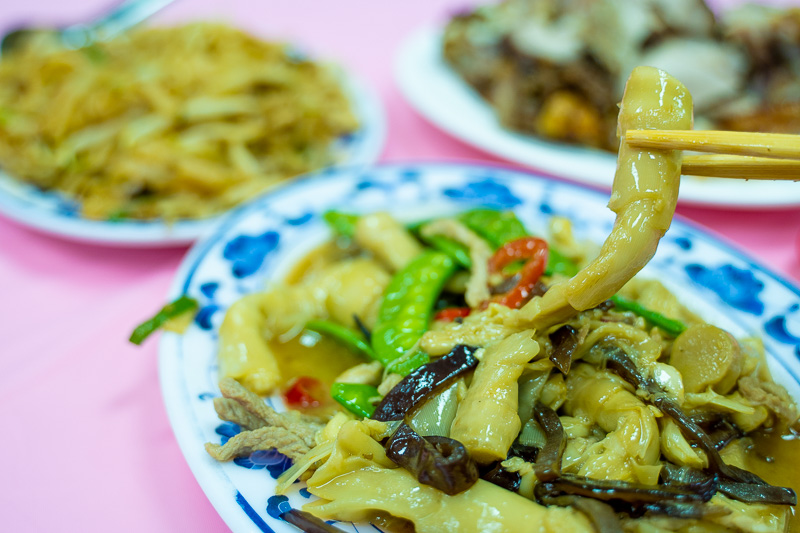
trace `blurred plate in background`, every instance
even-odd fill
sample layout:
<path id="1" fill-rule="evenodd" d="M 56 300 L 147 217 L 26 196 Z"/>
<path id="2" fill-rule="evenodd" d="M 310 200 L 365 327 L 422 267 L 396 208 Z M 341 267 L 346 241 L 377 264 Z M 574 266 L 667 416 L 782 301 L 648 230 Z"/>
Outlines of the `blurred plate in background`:
<path id="1" fill-rule="evenodd" d="M 93 220 L 81 216 L 79 204 L 56 191 L 43 191 L 30 184 L 19 181 L 0 170 L 0 214 L 31 228 L 60 237 L 78 241 L 130 247 L 153 247 L 172 246 L 190 243 L 210 231 L 222 216 L 191 220 L 179 220 L 167 223 L 161 220 L 142 220 L 124 219 L 116 221 Z M 350 100 L 354 114 L 360 125 L 359 129 L 336 142 L 337 166 L 352 166 L 369 165 L 377 160 L 385 143 L 386 127 L 384 112 L 378 95 L 362 81 L 347 73 L 342 73 L 342 85 Z"/>
<path id="2" fill-rule="evenodd" d="M 500 125 L 492 108 L 465 82 L 450 68 L 443 58 L 441 48 L 441 29 L 429 28 L 414 33 L 402 46 L 396 59 L 396 78 L 402 92 L 413 107 L 433 124 L 462 141 L 493 155 L 548 173 L 586 184 L 610 189 L 616 166 L 616 154 L 599 150 L 549 141 L 529 135 L 514 132 Z M 683 204 L 709 207 L 751 209 L 800 206 L 800 184 L 792 182 L 766 182 L 750 183 L 739 180 L 711 178 L 683 177 L 681 184 L 679 202 Z"/>

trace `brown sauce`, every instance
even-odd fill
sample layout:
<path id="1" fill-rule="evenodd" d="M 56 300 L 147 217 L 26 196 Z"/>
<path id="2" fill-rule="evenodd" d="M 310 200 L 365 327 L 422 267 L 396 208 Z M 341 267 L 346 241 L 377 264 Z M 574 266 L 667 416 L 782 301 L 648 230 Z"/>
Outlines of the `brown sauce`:
<path id="1" fill-rule="evenodd" d="M 337 376 L 347 369 L 366 360 L 335 341 L 315 333 L 305 332 L 288 342 L 282 343 L 274 341 L 269 344 L 275 354 L 281 374 L 287 383 L 295 377 L 308 376 L 321 380 L 329 389 Z"/>
<path id="2" fill-rule="evenodd" d="M 285 384 L 282 391 L 296 378 L 303 376 L 313 377 L 321 381 L 324 391 L 329 391 L 337 376 L 347 369 L 367 360 L 333 340 L 317 333 L 306 331 L 285 342 L 274 340 L 269 342 Z M 286 276 L 285 282 L 289 284 L 298 284 L 307 276 L 347 257 L 350 252 L 333 242 L 329 242 L 312 251 L 300 260 Z M 327 393 L 324 399 L 326 401 L 320 409 L 304 409 L 305 413 L 329 416 L 339 408 Z"/>
<path id="3" fill-rule="evenodd" d="M 751 435 L 754 444 L 748 451 L 746 468 L 758 475 L 771 484 L 781 486 L 790 487 L 800 494 L 800 439 L 786 439 L 781 436 L 783 432 L 777 430 L 770 432 L 761 431 Z M 789 527 L 788 531 L 800 533 L 800 518 L 797 507 L 793 507 L 790 512 Z"/>

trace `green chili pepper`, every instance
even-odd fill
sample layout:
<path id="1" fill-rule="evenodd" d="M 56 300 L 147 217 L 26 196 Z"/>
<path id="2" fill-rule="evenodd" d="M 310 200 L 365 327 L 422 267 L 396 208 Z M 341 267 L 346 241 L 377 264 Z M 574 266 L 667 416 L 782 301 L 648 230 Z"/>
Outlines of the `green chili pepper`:
<path id="1" fill-rule="evenodd" d="M 488 209 L 475 209 L 461 214 L 459 219 L 463 224 L 482 237 L 496 249 L 511 241 L 530 236 L 523 224 L 512 211 L 499 211 Z M 574 276 L 579 270 L 576 264 L 569 259 L 563 254 L 549 246 L 548 255 L 548 261 L 545 271 L 545 275 L 561 274 L 568 277 Z"/>
<path id="2" fill-rule="evenodd" d="M 622 297 L 618 295 L 614 295 L 609 300 L 619 309 L 632 312 L 644 318 L 673 337 L 676 337 L 686 330 L 687 326 L 682 322 L 678 320 L 668 318 L 658 312 L 648 309 L 637 302 Z"/>
<path id="3" fill-rule="evenodd" d="M 489 209 L 475 209 L 461 214 L 458 218 L 463 224 L 486 240 L 495 249 L 510 241 L 525 237 L 530 235 L 522 223 L 512 211 L 500 211 Z"/>
<path id="4" fill-rule="evenodd" d="M 387 372 L 400 374 L 402 376 L 406 376 L 421 366 L 430 362 L 430 356 L 426 353 L 422 351 L 418 351 L 409 357 L 396 361 L 387 367 Z"/>
<path id="5" fill-rule="evenodd" d="M 325 221 L 337 235 L 350 238 L 354 237 L 356 224 L 358 220 L 358 215 L 349 214 L 331 210 L 324 213 L 323 218 Z"/>
<path id="6" fill-rule="evenodd" d="M 422 237 L 423 240 L 434 248 L 448 255 L 460 266 L 467 269 L 471 268 L 472 264 L 468 248 L 461 243 L 450 238 L 439 235 L 433 235 L 428 237 Z"/>
<path id="7" fill-rule="evenodd" d="M 427 329 L 433 313 L 434 304 L 446 281 L 454 272 L 456 268 L 455 262 L 446 254 L 435 251 L 426 251 L 419 255 L 393 277 L 386 289 L 379 309 L 377 323 L 372 333 L 372 345 L 378 360 L 386 367 L 413 347 Z"/>
<path id="8" fill-rule="evenodd" d="M 368 418 L 375 412 L 375 405 L 370 401 L 380 397 L 380 394 L 376 388 L 369 385 L 345 383 L 334 383 L 331 388 L 331 394 L 334 399 L 349 411 L 361 417 Z"/>
<path id="9" fill-rule="evenodd" d="M 135 344 L 140 345 L 148 336 L 161 327 L 169 320 L 188 312 L 193 311 L 198 308 L 198 302 L 192 298 L 184 295 L 165 306 L 150 319 L 137 326 L 130 336 L 129 341 Z"/>
<path id="10" fill-rule="evenodd" d="M 307 322 L 305 328 L 329 336 L 353 351 L 365 355 L 371 359 L 376 359 L 375 352 L 360 332 L 351 329 L 334 322 L 326 320 L 312 320 Z"/>

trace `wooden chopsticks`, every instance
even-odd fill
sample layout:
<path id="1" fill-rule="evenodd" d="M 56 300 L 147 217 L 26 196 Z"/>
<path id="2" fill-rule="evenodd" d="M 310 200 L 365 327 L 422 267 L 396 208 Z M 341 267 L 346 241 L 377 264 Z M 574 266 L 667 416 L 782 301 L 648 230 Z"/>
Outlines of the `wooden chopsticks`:
<path id="1" fill-rule="evenodd" d="M 688 150 L 722 155 L 684 155 L 681 173 L 685 175 L 706 176 L 729 178 L 771 180 L 800 180 L 800 135 L 721 131 L 671 130 L 628 130 L 626 134 L 626 142 L 632 146 L 643 148 Z"/>
<path id="2" fill-rule="evenodd" d="M 800 180 L 800 161 L 746 156 L 716 155 L 685 155 L 682 162 L 681 173 L 685 175 L 730 178 L 767 180 Z"/>

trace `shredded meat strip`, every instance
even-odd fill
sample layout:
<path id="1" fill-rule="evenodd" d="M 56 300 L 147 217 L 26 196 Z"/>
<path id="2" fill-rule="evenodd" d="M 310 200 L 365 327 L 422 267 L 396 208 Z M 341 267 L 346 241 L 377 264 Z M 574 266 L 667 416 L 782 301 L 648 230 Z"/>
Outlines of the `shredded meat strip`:
<path id="1" fill-rule="evenodd" d="M 214 398 L 214 407 L 220 419 L 235 423 L 245 430 L 252 430 L 260 428 L 266 425 L 264 420 L 248 411 L 244 406 L 235 400 L 228 398 Z"/>
<path id="2" fill-rule="evenodd" d="M 245 430 L 232 438 L 224 445 L 209 443 L 205 445 L 207 452 L 218 461 L 228 461 L 236 457 L 247 455 L 255 451 L 274 449 L 294 460 L 308 453 L 316 444 L 315 434 L 324 426 L 313 418 L 295 412 L 279 413 L 267 405 L 262 398 L 250 391 L 232 378 L 225 378 L 219 382 L 223 397 L 214 399 L 215 410 L 220 418 L 240 425 Z"/>
<path id="3" fill-rule="evenodd" d="M 236 457 L 248 455 L 254 451 L 275 449 L 293 460 L 298 459 L 310 451 L 311 447 L 307 445 L 296 435 L 287 429 L 276 427 L 263 427 L 258 429 L 243 432 L 233 437 L 224 445 L 206 443 L 205 449 L 213 458 L 219 461 L 229 461 Z"/>
<path id="4" fill-rule="evenodd" d="M 225 414 L 230 413 L 230 402 L 224 399 L 234 400 L 253 416 L 243 418 L 245 428 L 250 430 L 265 427 L 278 427 L 286 429 L 300 438 L 307 446 L 312 447 L 316 444 L 315 435 L 322 426 L 316 419 L 293 411 L 285 413 L 278 413 L 266 404 L 262 398 L 249 390 L 232 378 L 223 378 L 219 385 L 224 398 L 214 400 L 215 408 L 220 418 L 237 423 L 237 421 L 226 418 Z M 261 422 L 256 424 L 256 418 Z M 241 414 L 237 409 L 236 414 Z"/>
<path id="5" fill-rule="evenodd" d="M 762 381 L 754 376 L 746 376 L 739 379 L 738 384 L 738 389 L 742 395 L 756 405 L 762 405 L 768 408 L 785 421 L 791 424 L 797 420 L 798 414 L 794 405 L 786 390 L 780 385 L 770 382 Z"/>

